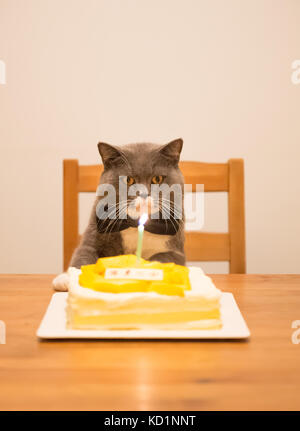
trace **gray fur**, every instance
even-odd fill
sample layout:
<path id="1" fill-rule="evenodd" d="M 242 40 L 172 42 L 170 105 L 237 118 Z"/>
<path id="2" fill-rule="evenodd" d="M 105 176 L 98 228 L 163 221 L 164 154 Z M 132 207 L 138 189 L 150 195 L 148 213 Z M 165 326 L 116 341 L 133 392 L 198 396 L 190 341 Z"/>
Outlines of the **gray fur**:
<path id="1" fill-rule="evenodd" d="M 178 139 L 165 145 L 160 145 L 149 143 L 145 143 L 129 144 L 121 147 L 113 146 L 103 143 L 98 144 L 99 151 L 101 155 L 104 166 L 104 170 L 100 179 L 100 184 L 110 183 L 118 190 L 119 175 L 131 176 L 135 178 L 137 182 L 145 185 L 150 193 L 150 188 L 151 178 L 155 175 L 165 175 L 165 181 L 168 185 L 177 184 L 181 184 L 183 196 L 183 177 L 178 165 L 179 158 L 182 146 L 182 140 Z M 127 248 L 123 241 L 123 237 L 122 232 L 99 233 L 97 226 L 96 208 L 97 204 L 101 198 L 97 197 L 93 207 L 88 225 L 82 237 L 80 244 L 74 252 L 69 265 L 79 268 L 83 265 L 95 263 L 98 258 L 123 254 L 126 252 Z M 172 236 L 160 235 L 162 241 L 164 240 L 164 250 L 157 249 L 148 259 L 163 262 L 173 262 L 178 264 L 185 265 L 184 242 L 184 212 L 182 219 L 178 221 L 178 231 Z M 137 230 L 135 226 L 130 232 L 137 235 Z"/>

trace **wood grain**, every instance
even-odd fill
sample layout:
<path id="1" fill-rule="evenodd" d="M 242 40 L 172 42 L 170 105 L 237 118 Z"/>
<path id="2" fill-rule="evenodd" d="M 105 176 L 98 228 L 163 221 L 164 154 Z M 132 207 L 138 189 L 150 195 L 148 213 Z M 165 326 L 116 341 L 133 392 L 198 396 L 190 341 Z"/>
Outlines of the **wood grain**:
<path id="1" fill-rule="evenodd" d="M 246 273 L 245 241 L 245 214 L 244 191 L 244 164 L 243 159 L 229 159 L 229 185 L 228 208 L 228 217 L 230 240 L 230 273 Z"/>
<path id="2" fill-rule="evenodd" d="M 73 252 L 77 245 L 78 241 L 79 218 L 78 215 L 78 160 L 67 159 L 63 161 L 63 174 L 64 178 L 63 187 L 63 231 L 64 269 L 67 269 Z"/>
<path id="3" fill-rule="evenodd" d="M 183 161 L 179 164 L 182 172 L 184 176 L 184 180 L 185 184 L 191 184 L 193 193 L 197 191 L 196 186 L 198 184 L 203 184 L 205 192 L 228 191 L 228 163 L 209 163 L 194 161 Z"/>
<path id="4" fill-rule="evenodd" d="M 103 165 L 80 165 L 79 168 L 79 180 L 78 191 L 81 192 L 95 192 L 97 189 L 97 185 L 98 187 L 100 177 L 103 171 Z"/>
<path id="5" fill-rule="evenodd" d="M 7 324 L 7 344 L 0 346 L 0 410 L 65 410 L 214 410 L 300 410 L 300 346 L 292 343 L 292 321 L 300 319 L 300 275 L 230 275 L 216 275 L 212 277 L 218 288 L 233 293 L 251 331 L 251 338 L 249 342 L 227 341 L 58 341 L 38 341 L 35 334 L 53 292 L 51 288 L 52 275 L 0 275 L 0 318 Z"/>

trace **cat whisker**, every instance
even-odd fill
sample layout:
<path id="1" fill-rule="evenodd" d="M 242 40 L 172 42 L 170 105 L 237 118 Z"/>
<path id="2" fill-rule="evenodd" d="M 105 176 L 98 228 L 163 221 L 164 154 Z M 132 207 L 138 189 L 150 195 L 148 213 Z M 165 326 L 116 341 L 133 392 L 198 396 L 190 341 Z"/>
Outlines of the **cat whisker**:
<path id="1" fill-rule="evenodd" d="M 173 227 L 174 227 L 175 231 L 177 230 L 175 225 L 171 218 L 169 218 L 170 222 L 171 222 Z M 168 213 L 166 214 L 165 210 L 166 209 L 162 208 L 163 215 L 167 215 L 168 217 L 169 214 Z M 164 217 L 165 223 L 167 221 L 166 217 L 165 219 Z"/>
<path id="2" fill-rule="evenodd" d="M 181 220 L 182 218 L 182 214 L 172 208 L 169 204 L 167 205 L 163 202 L 162 201 L 161 205 L 168 214 L 174 218 L 172 219 Z"/>
<path id="3" fill-rule="evenodd" d="M 179 218 L 182 218 L 182 207 L 179 207 L 171 201 L 167 200 L 169 199 L 162 198 L 161 200 L 163 203 L 167 203 L 170 208 L 174 214 L 175 216 L 179 216 Z"/>
<path id="4" fill-rule="evenodd" d="M 119 217 L 120 213 L 123 209 L 124 208 L 120 209 L 120 207 L 119 207 L 116 212 L 116 214 L 115 218 L 112 219 L 108 224 L 104 232 L 105 233 L 107 233 L 111 225 L 112 227 L 115 223 L 115 222 L 119 220 Z"/>
<path id="5" fill-rule="evenodd" d="M 115 224 L 119 221 L 120 221 L 120 218 L 116 218 L 113 222 L 110 227 L 110 231 L 109 229 L 108 234 L 110 234 Z M 120 217 L 126 210 L 126 207 L 123 207 L 119 212 L 118 216 Z"/>
<path id="6" fill-rule="evenodd" d="M 130 200 L 125 200 L 127 201 L 122 201 L 115 203 L 117 204 L 110 205 L 109 210 L 109 212 L 105 218 L 101 220 L 100 225 L 102 224 L 109 218 L 113 215 L 114 211 L 116 211 L 116 213 L 114 217 L 111 219 L 114 220 L 116 216 L 117 218 L 117 211 L 120 206 L 126 206 L 129 201 Z"/>
<path id="7" fill-rule="evenodd" d="M 111 233 L 112 230 L 115 224 L 119 221 L 120 221 L 120 217 L 124 214 L 127 209 L 127 206 L 128 200 L 126 201 L 122 201 L 122 206 L 119 205 L 119 207 L 117 210 L 115 219 L 114 219 L 110 222 L 105 230 L 105 233 Z"/>

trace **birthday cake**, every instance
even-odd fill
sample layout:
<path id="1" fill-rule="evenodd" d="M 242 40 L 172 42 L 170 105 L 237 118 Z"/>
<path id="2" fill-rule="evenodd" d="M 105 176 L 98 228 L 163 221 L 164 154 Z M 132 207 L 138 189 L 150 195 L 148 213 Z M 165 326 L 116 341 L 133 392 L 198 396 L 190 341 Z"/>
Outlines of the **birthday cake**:
<path id="1" fill-rule="evenodd" d="M 138 263 L 136 255 L 124 255 L 98 259 L 96 264 L 82 266 L 80 270 L 72 267 L 68 270 L 70 280 L 66 311 L 67 315 L 67 327 L 73 329 L 209 329 L 219 329 L 222 325 L 220 311 L 220 302 L 221 292 L 214 285 L 211 279 L 205 275 L 200 268 L 179 266 L 173 263 L 161 263 L 140 259 Z"/>

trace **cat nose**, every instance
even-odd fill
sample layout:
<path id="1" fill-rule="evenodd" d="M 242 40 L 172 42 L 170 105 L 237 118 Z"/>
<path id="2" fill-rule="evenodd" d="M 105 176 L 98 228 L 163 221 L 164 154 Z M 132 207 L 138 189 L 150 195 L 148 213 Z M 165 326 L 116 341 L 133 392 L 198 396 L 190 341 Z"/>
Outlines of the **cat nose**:
<path id="1" fill-rule="evenodd" d="M 141 195 L 139 195 L 135 201 L 135 207 L 136 211 L 141 212 L 151 212 L 151 200 L 146 193 L 145 195 L 144 193 L 145 198 L 142 197 L 142 193 Z"/>

